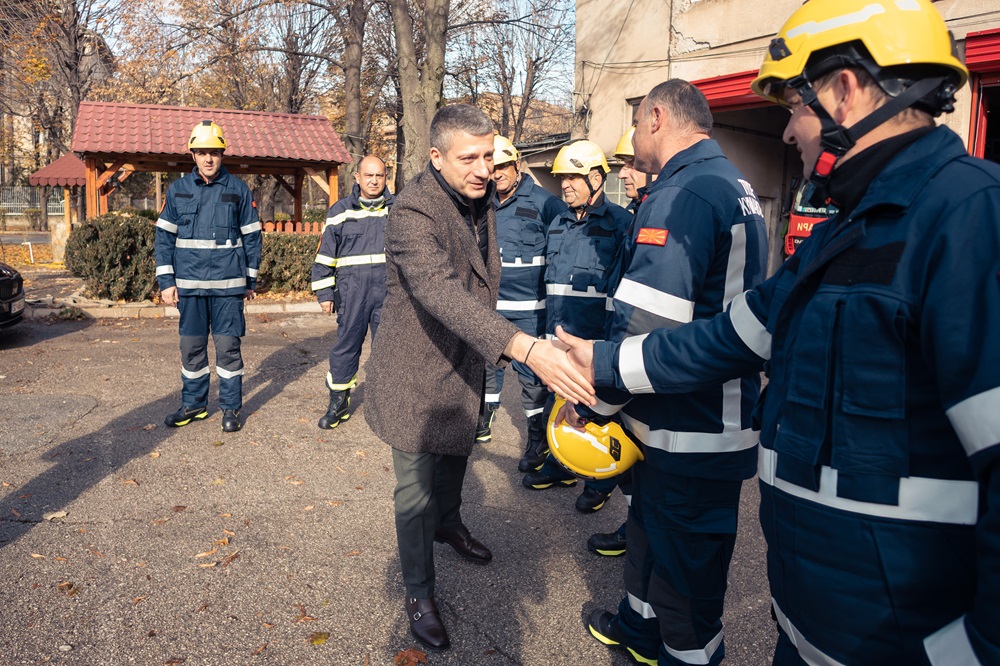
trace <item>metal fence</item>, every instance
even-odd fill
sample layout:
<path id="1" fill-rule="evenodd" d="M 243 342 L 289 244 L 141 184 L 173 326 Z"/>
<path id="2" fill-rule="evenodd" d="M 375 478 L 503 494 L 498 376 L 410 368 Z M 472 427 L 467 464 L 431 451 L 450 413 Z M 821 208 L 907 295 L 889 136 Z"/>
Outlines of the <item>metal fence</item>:
<path id="1" fill-rule="evenodd" d="M 39 210 L 41 206 L 41 188 L 20 186 L 2 186 L 0 190 L 0 212 L 8 216 L 23 216 L 25 211 L 31 209 Z M 64 202 L 61 189 L 50 193 L 47 203 L 48 216 L 62 216 L 64 212 Z"/>

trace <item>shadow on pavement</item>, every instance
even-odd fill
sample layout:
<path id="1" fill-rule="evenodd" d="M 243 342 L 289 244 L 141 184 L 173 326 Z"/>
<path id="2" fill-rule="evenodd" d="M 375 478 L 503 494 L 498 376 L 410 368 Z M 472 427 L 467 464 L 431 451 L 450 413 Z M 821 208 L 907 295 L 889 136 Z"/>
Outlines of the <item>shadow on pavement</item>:
<path id="1" fill-rule="evenodd" d="M 161 428 L 144 432 L 143 426 L 149 423 L 152 414 L 158 420 L 177 408 L 178 395 L 172 394 L 159 400 L 146 403 L 114 419 L 98 431 L 86 434 L 52 448 L 40 457 L 53 465 L 48 470 L 19 487 L 0 502 L 0 517 L 17 516 L 16 521 L 9 518 L 0 523 L 0 548 L 15 541 L 43 520 L 42 513 L 65 508 L 86 491 L 134 459 L 150 453 L 170 437 L 173 429 Z M 304 348 L 322 338 L 316 337 L 296 342 L 268 356 L 245 384 L 244 395 L 258 388 L 252 399 L 253 404 L 258 406 L 266 403 L 313 367 Z M 88 323 L 72 324 L 74 331 Z"/>

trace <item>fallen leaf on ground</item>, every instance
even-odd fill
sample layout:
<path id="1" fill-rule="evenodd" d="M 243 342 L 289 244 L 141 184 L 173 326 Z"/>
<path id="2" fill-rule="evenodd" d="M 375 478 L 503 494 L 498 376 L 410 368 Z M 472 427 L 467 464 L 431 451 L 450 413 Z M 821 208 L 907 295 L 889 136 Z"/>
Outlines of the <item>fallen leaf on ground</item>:
<path id="1" fill-rule="evenodd" d="M 161 519 L 157 519 L 150 522 L 154 525 L 161 525 L 166 524 L 169 520 L 169 518 L 163 518 Z"/>
<path id="2" fill-rule="evenodd" d="M 255 650 L 251 653 L 251 656 L 255 656 L 260 654 L 267 648 L 268 644 L 266 641 L 265 643 L 260 646 Z"/>
<path id="3" fill-rule="evenodd" d="M 224 534 L 231 536 L 235 536 L 235 532 L 225 529 L 223 529 Z"/>
<path id="4" fill-rule="evenodd" d="M 156 424 L 151 423 L 146 425 L 141 428 L 145 431 L 150 431 L 156 428 Z"/>
<path id="5" fill-rule="evenodd" d="M 217 552 L 218 548 L 214 548 L 212 549 L 195 555 L 194 558 L 202 558 L 210 556 Z"/>
<path id="6" fill-rule="evenodd" d="M 207 563 L 202 563 L 198 565 L 201 568 L 210 568 L 214 567 L 218 565 L 217 561 L 213 562 Z"/>
<path id="7" fill-rule="evenodd" d="M 37 559 L 47 559 L 46 556 L 39 554 L 35 553 L 31 553 L 31 557 Z"/>
<path id="8" fill-rule="evenodd" d="M 90 552 L 100 558 L 101 558 L 105 557 L 103 553 L 95 549 L 90 549 Z"/>
<path id="9" fill-rule="evenodd" d="M 345 557 L 360 555 L 362 551 L 360 550 L 355 549 L 345 554 Z"/>
<path id="10" fill-rule="evenodd" d="M 309 635 L 309 642 L 314 645 L 322 645 L 328 641 L 330 636 L 328 632 L 315 632 Z"/>
<path id="11" fill-rule="evenodd" d="M 330 506 L 337 507 L 335 506 L 340 506 L 344 503 L 343 502 L 337 501 L 329 501 L 326 503 Z"/>
<path id="12" fill-rule="evenodd" d="M 210 483 L 213 485 L 223 485 L 226 483 L 224 479 L 219 478 L 217 478 Z"/>
<path id="13" fill-rule="evenodd" d="M 66 517 L 69 513 L 65 511 L 56 511 L 54 512 L 48 512 L 42 515 L 44 520 L 51 521 L 60 518 Z"/>
<path id="14" fill-rule="evenodd" d="M 183 505 L 176 505 L 172 507 L 173 512 L 178 513 L 185 511 L 187 507 Z"/>
<path id="15" fill-rule="evenodd" d="M 73 582 L 65 581 L 57 584 L 56 589 L 71 597 L 77 595 L 80 591 L 78 587 L 77 588 Z"/>
<path id="16" fill-rule="evenodd" d="M 181 664 L 185 663 L 186 659 L 184 658 L 172 658 L 164 661 L 164 666 L 177 666 Z"/>
<path id="17" fill-rule="evenodd" d="M 306 610 L 304 605 L 299 605 L 300 614 L 293 622 L 298 623 L 309 621 L 316 621 L 316 618 L 307 615 Z"/>
<path id="18" fill-rule="evenodd" d="M 284 480 L 293 485 L 301 485 L 305 482 L 292 476 L 285 476 Z"/>
<path id="19" fill-rule="evenodd" d="M 19 518 L 23 515 L 19 511 L 13 508 L 10 509 L 10 514 L 14 516 L 15 518 Z"/>
<path id="20" fill-rule="evenodd" d="M 367 453 L 366 451 L 360 450 L 355 452 L 355 455 L 360 459 L 362 459 L 366 457 Z"/>
<path id="21" fill-rule="evenodd" d="M 316 507 L 313 505 L 309 505 L 305 507 L 304 506 L 304 511 L 311 511 Z"/>
<path id="22" fill-rule="evenodd" d="M 221 566 L 225 567 L 232 563 L 236 559 L 239 557 L 239 551 L 238 549 L 226 557 L 221 561 Z"/>
<path id="23" fill-rule="evenodd" d="M 8 487 L 13 487 L 13 484 L 11 484 L 7 482 L 2 482 L 2 486 L 5 487 L 10 488 Z"/>
<path id="24" fill-rule="evenodd" d="M 203 603 L 197 610 L 197 612 L 202 612 L 208 609 L 211 605 L 210 603 Z"/>
<path id="25" fill-rule="evenodd" d="M 149 595 L 146 595 L 134 598 L 133 603 L 134 606 L 138 605 L 141 602 L 149 598 Z"/>
<path id="26" fill-rule="evenodd" d="M 131 485 L 138 486 L 140 485 L 136 480 L 132 479 L 128 479 L 120 482 L 121 484 L 126 485 Z"/>
<path id="27" fill-rule="evenodd" d="M 270 623 L 264 622 L 262 622 L 262 626 L 267 629 L 269 629 L 273 627 L 274 625 Z"/>
<path id="28" fill-rule="evenodd" d="M 218 540 L 212 543 L 216 546 L 221 546 L 228 545 L 229 541 L 228 537 L 224 537 L 224 538 Z"/>
<path id="29" fill-rule="evenodd" d="M 211 445 L 215 447 L 220 447 L 224 445 L 224 441 L 218 440 L 211 443 Z"/>
<path id="30" fill-rule="evenodd" d="M 394 666 L 415 666 L 419 664 L 427 663 L 426 654 L 423 652 L 414 648 L 411 648 L 397 653 L 394 659 Z"/>
<path id="31" fill-rule="evenodd" d="M 217 515 L 220 517 L 228 518 L 232 515 L 229 513 L 222 513 Z"/>
<path id="32" fill-rule="evenodd" d="M 160 452 L 158 452 L 154 451 L 149 454 L 151 458 L 157 459 L 156 458 L 160 457 Z"/>
<path id="33" fill-rule="evenodd" d="M 338 466 L 335 467 L 339 472 L 344 473 L 345 473 L 345 471 L 342 467 Z"/>
<path id="34" fill-rule="evenodd" d="M 53 558 L 55 561 L 62 562 L 69 562 L 68 558 L 57 556 Z"/>

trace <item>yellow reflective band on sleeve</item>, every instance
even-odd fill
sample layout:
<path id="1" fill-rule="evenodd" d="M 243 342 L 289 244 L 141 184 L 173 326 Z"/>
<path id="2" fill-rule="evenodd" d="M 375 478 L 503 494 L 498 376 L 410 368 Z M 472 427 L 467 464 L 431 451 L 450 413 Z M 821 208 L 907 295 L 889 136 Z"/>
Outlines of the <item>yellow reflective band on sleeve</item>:
<path id="1" fill-rule="evenodd" d="M 325 278 L 311 282 L 311 288 L 313 291 L 317 291 L 321 289 L 330 288 L 334 287 L 337 279 L 333 276 Z"/>
<path id="2" fill-rule="evenodd" d="M 379 254 L 363 255 L 341 257 L 336 260 L 336 267 L 341 268 L 346 266 L 384 264 L 387 261 L 384 253 Z"/>
<path id="3" fill-rule="evenodd" d="M 321 254 L 318 254 L 314 262 L 315 263 L 330 267 L 337 267 L 337 260 L 336 258 Z"/>

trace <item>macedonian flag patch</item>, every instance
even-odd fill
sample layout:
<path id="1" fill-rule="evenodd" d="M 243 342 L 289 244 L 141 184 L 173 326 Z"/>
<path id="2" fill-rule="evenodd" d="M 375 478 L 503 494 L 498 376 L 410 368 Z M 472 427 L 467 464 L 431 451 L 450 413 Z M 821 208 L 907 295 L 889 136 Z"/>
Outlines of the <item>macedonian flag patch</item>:
<path id="1" fill-rule="evenodd" d="M 668 234 L 668 230 L 664 229 L 650 228 L 640 228 L 636 241 L 639 244 L 644 244 L 664 246 L 667 240 Z"/>

